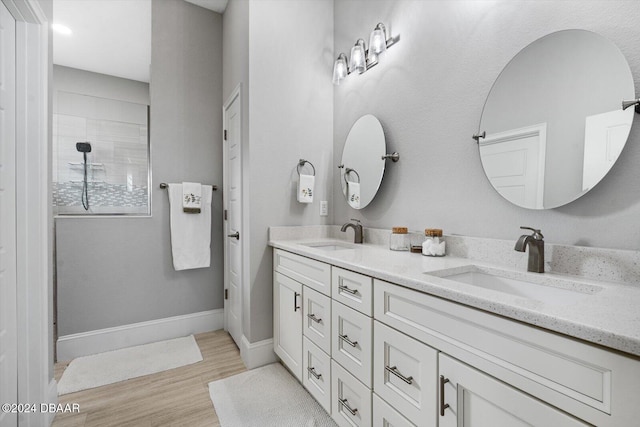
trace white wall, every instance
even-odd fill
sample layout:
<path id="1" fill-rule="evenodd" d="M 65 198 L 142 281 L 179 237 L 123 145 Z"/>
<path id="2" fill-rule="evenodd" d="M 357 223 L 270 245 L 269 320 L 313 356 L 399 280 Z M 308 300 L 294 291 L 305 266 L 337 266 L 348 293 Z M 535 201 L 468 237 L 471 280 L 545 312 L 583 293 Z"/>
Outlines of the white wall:
<path id="1" fill-rule="evenodd" d="M 222 95 L 222 19 L 220 15 L 181 0 L 163 0 L 152 3 L 152 73 L 150 86 L 151 108 L 152 218 L 57 218 L 57 255 L 59 334 L 64 335 L 221 308 L 223 304 L 222 235 L 222 193 L 213 193 L 212 216 L 211 267 L 177 272 L 172 267 L 167 192 L 157 187 L 160 182 L 193 181 L 220 185 L 222 181 L 221 101 Z"/>
<path id="2" fill-rule="evenodd" d="M 335 1 L 335 54 L 348 51 L 358 37 L 366 38 L 380 20 L 402 40 L 384 54 L 379 65 L 361 76 L 350 76 L 334 90 L 334 166 L 339 163 L 345 139 L 352 124 L 361 116 L 368 113 L 376 115 L 383 124 L 390 152 L 398 150 L 402 159 L 396 164 L 389 163 L 378 197 L 361 212 L 349 208 L 340 191 L 340 180 L 334 176 L 335 221 L 340 224 L 353 217 L 361 219 L 366 227 L 385 228 L 402 225 L 418 230 L 430 227 L 444 228 L 445 233 L 515 240 L 522 232 L 518 226 L 525 225 L 541 228 L 548 242 L 638 250 L 640 246 L 640 168 L 640 128 L 637 123 L 620 158 L 607 177 L 587 195 L 564 207 L 543 211 L 526 210 L 512 205 L 495 192 L 483 172 L 476 143 L 470 137 L 477 132 L 484 101 L 495 79 L 510 59 L 531 42 L 553 31 L 576 28 L 594 31 L 609 39 L 619 47 L 630 63 L 637 90 L 640 85 L 639 7 L 636 1 L 439 1 L 384 0 L 373 2 L 363 0 L 339 1 Z M 332 75 L 328 69 L 324 74 L 329 81 Z"/>

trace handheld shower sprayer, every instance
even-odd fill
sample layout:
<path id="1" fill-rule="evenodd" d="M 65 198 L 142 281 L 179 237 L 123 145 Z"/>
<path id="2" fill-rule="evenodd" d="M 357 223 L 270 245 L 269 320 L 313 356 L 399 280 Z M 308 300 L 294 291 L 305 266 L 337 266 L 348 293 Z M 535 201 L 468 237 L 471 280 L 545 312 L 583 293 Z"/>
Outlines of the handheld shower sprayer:
<path id="1" fill-rule="evenodd" d="M 82 195 L 82 204 L 85 210 L 89 210 L 90 205 L 89 204 L 88 190 L 87 171 L 87 153 L 91 151 L 91 144 L 88 142 L 77 142 L 76 147 L 77 151 L 83 153 L 84 167 L 84 173 Z"/>

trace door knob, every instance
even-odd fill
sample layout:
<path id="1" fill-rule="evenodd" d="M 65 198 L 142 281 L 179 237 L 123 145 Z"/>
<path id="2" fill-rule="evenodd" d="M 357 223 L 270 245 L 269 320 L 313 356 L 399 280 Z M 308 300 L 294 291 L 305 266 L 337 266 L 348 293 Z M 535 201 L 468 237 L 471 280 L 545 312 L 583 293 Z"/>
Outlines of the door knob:
<path id="1" fill-rule="evenodd" d="M 227 235 L 227 237 L 237 238 L 235 239 L 238 240 L 239 240 L 240 236 L 239 232 L 237 231 L 236 233 Z"/>

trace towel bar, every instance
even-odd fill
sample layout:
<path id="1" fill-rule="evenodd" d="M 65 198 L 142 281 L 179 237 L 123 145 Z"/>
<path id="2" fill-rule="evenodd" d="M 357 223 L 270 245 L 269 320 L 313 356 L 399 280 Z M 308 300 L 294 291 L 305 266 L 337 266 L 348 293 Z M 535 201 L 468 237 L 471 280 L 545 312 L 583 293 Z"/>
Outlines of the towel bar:
<path id="1" fill-rule="evenodd" d="M 162 189 L 164 189 L 168 188 L 168 184 L 163 182 L 158 186 Z M 212 185 L 212 191 L 217 191 L 217 187 L 216 185 Z"/>
<path id="2" fill-rule="evenodd" d="M 315 176 L 315 168 L 313 164 L 309 161 L 304 159 L 300 159 L 297 166 L 297 171 L 300 176 L 300 167 L 302 167 L 307 163 L 312 167 L 313 171 L 313 176 Z"/>

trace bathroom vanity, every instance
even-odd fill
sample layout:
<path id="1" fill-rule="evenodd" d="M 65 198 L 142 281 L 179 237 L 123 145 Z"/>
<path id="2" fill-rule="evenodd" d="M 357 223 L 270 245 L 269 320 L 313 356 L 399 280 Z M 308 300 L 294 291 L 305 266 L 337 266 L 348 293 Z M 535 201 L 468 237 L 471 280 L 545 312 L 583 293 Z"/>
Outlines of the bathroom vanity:
<path id="1" fill-rule="evenodd" d="M 640 418 L 640 320 L 636 314 L 640 296 L 640 287 L 549 273 L 538 274 L 477 260 L 450 256 L 438 258 L 389 251 L 384 245 L 368 244 L 356 245 L 343 240 L 320 238 L 304 239 L 272 234 L 274 303 L 274 350 L 281 360 L 340 426 L 461 426 L 473 420 L 494 426 L 538 425 L 543 426 L 634 426 Z"/>

